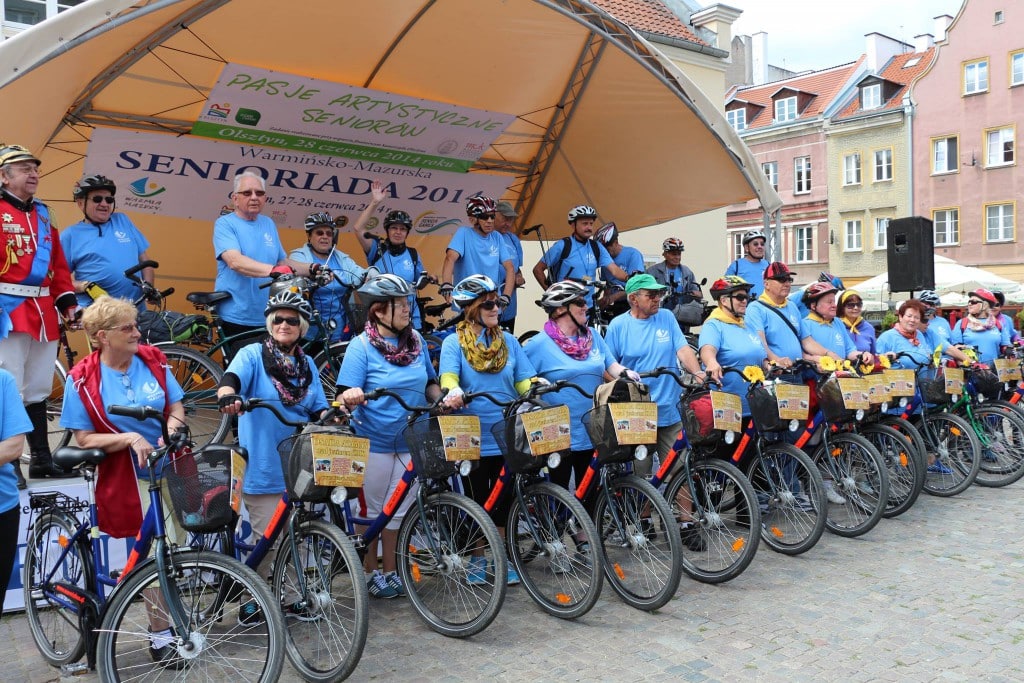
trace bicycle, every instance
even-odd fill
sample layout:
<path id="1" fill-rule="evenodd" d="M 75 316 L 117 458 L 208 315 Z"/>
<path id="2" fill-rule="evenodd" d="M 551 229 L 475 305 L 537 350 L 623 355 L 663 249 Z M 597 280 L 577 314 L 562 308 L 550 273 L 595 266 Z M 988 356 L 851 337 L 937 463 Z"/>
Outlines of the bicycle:
<path id="1" fill-rule="evenodd" d="M 208 550 L 179 548 L 168 544 L 158 467 L 164 460 L 166 477 L 176 470 L 189 471 L 188 434 L 169 435 L 163 415 L 150 407 L 108 406 L 108 412 L 140 419 L 160 419 L 164 441 L 147 459 L 150 506 L 123 571 L 103 573 L 104 544 L 100 540 L 94 490 L 95 468 L 108 454 L 98 449 L 63 448 L 54 453 L 54 460 L 65 468 L 81 468 L 88 488 L 85 502 L 56 491 L 30 493 L 31 520 L 26 541 L 24 587 L 26 612 L 33 638 L 43 657 L 54 666 L 65 666 L 71 671 L 82 668 L 70 666 L 87 654 L 88 669 L 97 668 L 103 681 L 161 673 L 169 669 L 206 674 L 211 668 L 226 669 L 242 680 L 277 681 L 283 664 L 283 618 L 267 586 L 254 572 L 232 558 Z M 215 480 L 210 501 L 171 496 L 176 516 L 186 530 L 203 530 L 231 515 L 226 495 L 217 495 L 227 478 L 213 468 L 197 462 L 191 475 L 196 481 Z M 229 603 L 251 601 L 267 618 L 262 624 L 244 624 L 225 619 Z M 173 629 L 161 651 L 151 647 L 150 627 L 158 619 Z"/>

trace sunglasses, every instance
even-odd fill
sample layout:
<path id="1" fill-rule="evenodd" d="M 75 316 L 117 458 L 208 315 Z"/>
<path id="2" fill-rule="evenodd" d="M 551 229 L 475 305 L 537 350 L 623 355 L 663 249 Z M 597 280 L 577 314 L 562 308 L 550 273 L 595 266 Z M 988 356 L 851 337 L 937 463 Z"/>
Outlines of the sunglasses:
<path id="1" fill-rule="evenodd" d="M 844 304 L 847 307 L 855 308 L 859 308 L 863 307 L 863 302 L 859 301 L 849 301 Z"/>
<path id="2" fill-rule="evenodd" d="M 94 195 L 90 197 L 90 201 L 95 204 L 105 203 L 111 205 L 115 203 L 115 196 L 98 196 Z"/>
<path id="3" fill-rule="evenodd" d="M 983 302 L 984 301 L 978 299 L 968 300 L 968 305 L 973 305 L 982 304 Z"/>
<path id="4" fill-rule="evenodd" d="M 736 294 L 732 294 L 730 298 L 741 302 L 745 302 L 749 300 L 749 295 L 744 293 L 740 293 Z"/>
<path id="5" fill-rule="evenodd" d="M 569 302 L 569 306 L 574 306 L 582 308 L 587 308 L 588 306 L 587 302 L 582 299 L 577 299 Z"/>
<path id="6" fill-rule="evenodd" d="M 499 302 L 495 300 L 488 300 L 480 303 L 480 308 L 488 311 L 493 310 L 501 306 Z"/>
<path id="7" fill-rule="evenodd" d="M 267 193 L 263 190 L 253 190 L 251 189 L 249 190 L 238 191 L 236 194 L 242 195 L 248 197 L 254 195 L 258 197 L 264 197 Z"/>
<path id="8" fill-rule="evenodd" d="M 787 277 L 774 277 L 768 279 L 783 283 L 793 283 L 795 280 L 795 278 L 791 276 Z"/>
<path id="9" fill-rule="evenodd" d="M 121 381 L 122 385 L 125 390 L 126 397 L 129 402 L 134 404 L 136 400 L 136 395 L 131 385 L 131 381 L 127 374 L 121 375 Z"/>
<path id="10" fill-rule="evenodd" d="M 296 327 L 300 326 L 300 318 L 292 316 L 286 317 L 278 315 L 274 317 L 272 321 L 274 325 L 288 324 L 289 326 Z"/>
<path id="11" fill-rule="evenodd" d="M 488 220 L 494 220 L 496 215 L 495 213 L 485 213 L 487 214 L 482 214 L 476 217 L 478 218 L 478 219 L 483 221 Z"/>

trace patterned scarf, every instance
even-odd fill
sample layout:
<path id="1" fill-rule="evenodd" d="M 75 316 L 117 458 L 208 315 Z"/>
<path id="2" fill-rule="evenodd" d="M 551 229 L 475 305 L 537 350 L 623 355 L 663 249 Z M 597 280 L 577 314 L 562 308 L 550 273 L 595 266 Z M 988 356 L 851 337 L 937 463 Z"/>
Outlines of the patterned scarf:
<path id="1" fill-rule="evenodd" d="M 485 339 L 491 339 L 487 348 L 478 342 L 471 322 L 464 320 L 456 325 L 459 343 L 464 355 L 472 368 L 478 372 L 493 374 L 501 372 L 504 368 L 508 360 L 508 349 L 505 343 L 503 331 L 499 328 L 495 330 L 487 329 L 485 333 Z"/>
<path id="2" fill-rule="evenodd" d="M 920 345 L 921 342 L 918 336 L 917 330 L 910 333 L 906 332 L 898 322 L 894 327 L 901 336 L 910 341 L 912 345 L 916 347 Z"/>
<path id="3" fill-rule="evenodd" d="M 559 347 L 562 351 L 575 360 L 583 360 L 588 357 L 592 349 L 593 339 L 590 329 L 587 327 L 582 327 L 581 334 L 574 340 L 564 335 L 552 319 L 545 322 L 544 331 Z"/>
<path id="4" fill-rule="evenodd" d="M 982 332 L 991 329 L 995 326 L 995 317 L 990 314 L 986 318 L 981 318 L 971 315 L 966 316 L 968 329 L 977 332 Z"/>
<path id="5" fill-rule="evenodd" d="M 374 323 L 370 322 L 366 326 L 364 331 L 371 346 L 379 351 L 388 363 L 399 366 L 407 366 L 417 359 L 421 351 L 421 346 L 418 335 L 408 326 L 399 335 L 397 345 L 387 341 L 381 336 Z"/>
<path id="6" fill-rule="evenodd" d="M 307 394 L 309 386 L 312 380 L 312 372 L 306 360 L 306 356 L 301 347 L 296 344 L 294 348 L 294 357 L 284 354 L 273 337 L 267 337 L 263 344 L 262 353 L 263 366 L 285 406 L 292 406 L 301 402 Z"/>

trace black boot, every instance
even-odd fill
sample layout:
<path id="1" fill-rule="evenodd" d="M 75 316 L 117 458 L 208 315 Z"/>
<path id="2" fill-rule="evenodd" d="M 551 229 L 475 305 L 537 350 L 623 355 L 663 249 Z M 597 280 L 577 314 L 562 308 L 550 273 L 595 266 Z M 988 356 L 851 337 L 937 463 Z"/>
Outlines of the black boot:
<path id="1" fill-rule="evenodd" d="M 27 487 L 27 483 L 23 475 L 21 467 L 20 458 L 12 463 L 14 467 L 17 479 L 17 490 L 25 490 Z"/>
<path id="2" fill-rule="evenodd" d="M 33 426 L 33 431 L 27 435 L 31 454 L 31 459 L 28 472 L 30 478 L 67 478 L 75 475 L 52 463 L 48 439 L 48 425 L 45 401 L 27 405 L 25 407 Z"/>

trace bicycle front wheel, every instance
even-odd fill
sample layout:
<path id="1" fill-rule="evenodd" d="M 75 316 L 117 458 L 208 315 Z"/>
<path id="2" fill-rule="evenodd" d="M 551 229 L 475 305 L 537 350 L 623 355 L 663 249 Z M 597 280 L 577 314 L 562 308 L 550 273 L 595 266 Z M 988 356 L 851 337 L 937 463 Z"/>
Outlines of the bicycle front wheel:
<path id="1" fill-rule="evenodd" d="M 291 538 L 286 537 L 282 540 L 274 565 L 273 581 L 274 593 L 283 607 L 287 631 L 286 652 L 292 665 L 306 681 L 322 682 L 343 680 L 350 675 L 358 663 L 365 645 L 369 618 L 368 593 L 357 551 L 351 540 L 337 528 L 320 521 L 309 521 L 299 527 L 295 540 L 298 554 L 293 554 Z"/>
<path id="2" fill-rule="evenodd" d="M 599 598 L 603 580 L 597 531 L 582 505 L 566 490 L 550 482 L 542 482 L 529 486 L 523 493 L 523 506 L 517 498 L 512 501 L 507 524 L 507 540 L 509 555 L 528 593 L 541 608 L 554 616 L 567 619 L 577 618 L 590 610 Z"/>
<path id="3" fill-rule="evenodd" d="M 987 403 L 973 408 L 978 434 L 983 442 L 982 455 L 975 483 L 985 487 L 1002 487 L 1013 483 L 1024 477 L 1024 420 L 1015 409 Z"/>
<path id="4" fill-rule="evenodd" d="M 327 349 L 318 353 L 314 359 L 314 365 L 319 375 L 328 403 L 334 399 L 337 385 L 337 378 L 340 371 L 341 364 L 349 342 L 345 341 L 337 341 L 331 343 Z"/>
<path id="5" fill-rule="evenodd" d="M 831 480 L 834 492 L 842 502 L 829 501 L 826 528 L 834 534 L 845 537 L 856 537 L 867 533 L 877 525 L 885 511 L 889 487 L 888 471 L 882 458 L 872 444 L 865 437 L 852 433 L 825 435 L 821 444 L 816 450 L 813 458 L 824 480 Z"/>
<path id="6" fill-rule="evenodd" d="M 176 345 L 160 346 L 167 359 L 172 373 L 184 392 L 182 401 L 186 419 L 196 450 L 210 443 L 221 443 L 227 435 L 231 424 L 231 416 L 220 412 L 216 392 L 224 373 L 223 369 L 206 356 L 192 349 Z"/>
<path id="7" fill-rule="evenodd" d="M 919 430 L 926 443 L 926 456 L 927 464 L 924 492 L 941 497 L 951 497 L 964 491 L 974 482 L 980 466 L 981 454 L 981 443 L 971 426 L 962 417 L 944 412 L 936 412 L 918 418 Z"/>
<path id="8" fill-rule="evenodd" d="M 797 555 L 812 549 L 824 532 L 827 514 L 827 503 L 820 473 L 808 455 L 798 448 L 785 442 L 775 442 L 763 445 L 760 453 L 755 454 L 748 470 L 748 477 L 757 498 L 761 516 L 761 539 L 774 551 L 789 555 Z"/>
<path id="9" fill-rule="evenodd" d="M 627 475 L 608 481 L 608 496 L 602 489 L 595 505 L 594 516 L 596 526 L 602 545 L 605 574 L 616 593 L 630 606 L 647 611 L 658 609 L 668 603 L 677 591 L 682 572 L 682 544 L 677 523 L 667 502 L 650 483 L 634 475 Z"/>
<path id="10" fill-rule="evenodd" d="M 881 455 L 889 475 L 889 490 L 883 518 L 892 518 L 904 513 L 913 506 L 923 488 L 925 474 L 923 460 L 907 439 L 893 428 L 879 424 L 870 424 L 859 427 L 859 433 L 871 443 Z"/>
<path id="11" fill-rule="evenodd" d="M 277 681 L 283 667 L 286 637 L 281 608 L 264 581 L 251 569 L 234 559 L 213 552 L 186 551 L 171 553 L 168 559 L 170 589 L 176 593 L 187 619 L 187 634 L 176 633 L 166 657 L 159 657 L 151 646 L 150 631 L 154 624 L 166 624 L 173 621 L 166 607 L 156 563 L 151 561 L 132 572 L 114 592 L 104 616 L 99 635 L 97 669 L 103 681 L 140 680 L 165 676 L 186 680 Z"/>
<path id="12" fill-rule="evenodd" d="M 86 639 L 79 627 L 78 614 L 46 596 L 54 583 L 64 583 L 88 590 L 96 590 L 91 575 L 91 553 L 83 540 L 67 546 L 75 531 L 77 522 L 72 518 L 60 512 L 48 512 L 39 516 L 34 523 L 27 539 L 24 572 L 24 602 L 31 634 L 43 658 L 53 666 L 61 666 L 79 660 L 85 652 Z M 66 547 L 68 552 L 61 557 Z"/>
<path id="13" fill-rule="evenodd" d="M 689 481 L 682 470 L 669 482 L 665 496 L 672 508 L 675 519 L 682 523 L 693 523 L 692 527 L 681 530 L 683 570 L 694 579 L 709 584 L 721 583 L 737 577 L 748 567 L 756 554 L 761 528 L 760 513 L 755 493 L 746 477 L 732 463 L 710 458 L 690 463 Z"/>
<path id="14" fill-rule="evenodd" d="M 461 495 L 444 492 L 425 498 L 422 514 L 415 503 L 406 515 L 399 530 L 397 555 L 398 571 L 413 606 L 431 629 L 445 636 L 461 638 L 471 636 L 485 629 L 495 618 L 503 603 L 507 588 L 507 557 L 498 530 L 486 512 L 475 502 Z"/>

